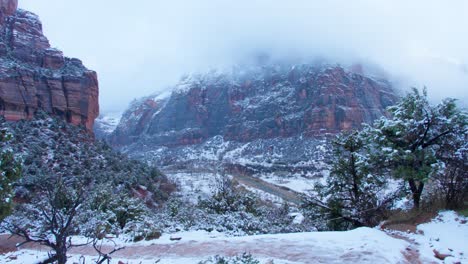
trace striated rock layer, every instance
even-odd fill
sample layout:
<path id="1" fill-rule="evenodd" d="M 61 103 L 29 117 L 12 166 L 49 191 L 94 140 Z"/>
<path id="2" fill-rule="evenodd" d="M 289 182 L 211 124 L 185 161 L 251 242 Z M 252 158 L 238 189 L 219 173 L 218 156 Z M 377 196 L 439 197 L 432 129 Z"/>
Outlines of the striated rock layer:
<path id="1" fill-rule="evenodd" d="M 211 163 L 238 164 L 277 170 L 278 166 L 289 166 L 288 171 L 299 169 L 310 170 L 312 160 L 320 160 L 327 155 L 326 138 L 339 132 L 358 128 L 364 123 L 369 123 L 385 114 L 385 109 L 398 99 L 389 82 L 337 66 L 304 64 L 304 65 L 275 64 L 275 65 L 239 67 L 229 72 L 213 72 L 206 74 L 186 77 L 169 93 L 152 96 L 133 102 L 128 110 L 124 113 L 118 126 L 109 139 L 112 144 L 133 156 L 162 166 L 192 163 L 197 165 Z"/>
<path id="2" fill-rule="evenodd" d="M 47 38 L 43 35 L 41 22 L 35 14 L 17 8 L 17 1 L 11 0 L 0 0 L 0 114 L 10 121 L 30 118 L 38 111 L 44 111 L 60 117 L 70 123 L 77 125 L 84 125 L 91 132 L 95 119 L 99 114 L 98 95 L 98 82 L 96 72 L 87 69 L 80 60 L 67 58 L 58 50 L 51 47 Z"/>

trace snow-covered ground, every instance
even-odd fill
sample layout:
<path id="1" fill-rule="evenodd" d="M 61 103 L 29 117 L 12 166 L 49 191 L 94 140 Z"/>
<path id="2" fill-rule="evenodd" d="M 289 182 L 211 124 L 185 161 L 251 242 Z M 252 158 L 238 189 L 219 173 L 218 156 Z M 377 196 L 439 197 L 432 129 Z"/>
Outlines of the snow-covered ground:
<path id="1" fill-rule="evenodd" d="M 215 255 L 233 256 L 248 252 L 264 263 L 299 263 L 406 263 L 402 252 L 407 248 L 408 242 L 390 237 L 382 231 L 369 228 L 361 228 L 347 232 L 318 232 L 234 237 L 228 238 L 218 234 L 213 235 L 206 232 L 179 234 L 181 241 L 171 241 L 166 237 L 150 242 L 134 243 L 130 244 L 121 242 L 116 242 L 121 246 L 127 246 L 123 250 L 116 252 L 112 264 L 121 261 L 125 263 L 155 263 L 159 258 L 161 263 L 196 263 Z M 44 251 L 26 249 L 0 256 L 0 263 L 33 263 L 45 258 L 48 252 Z M 84 247 L 71 251 L 70 263 L 83 263 L 79 261 L 86 258 L 86 263 L 96 257 L 92 248 Z"/>
<path id="2" fill-rule="evenodd" d="M 285 176 L 281 176 L 273 174 L 262 174 L 258 176 L 263 180 L 270 183 L 280 186 L 286 187 L 294 191 L 301 193 L 305 193 L 310 190 L 313 189 L 316 182 L 321 182 L 326 178 L 320 178 L 312 179 L 304 177 L 300 175 L 296 174 Z"/>
<path id="3" fill-rule="evenodd" d="M 197 263 L 214 255 L 231 256 L 238 255 L 247 252 L 264 263 L 413 263 L 419 261 L 423 263 L 468 263 L 468 218 L 460 216 L 452 211 L 446 211 L 441 213 L 429 223 L 418 225 L 416 233 L 391 232 L 387 233 L 376 228 L 360 228 L 345 232 L 315 232 L 235 237 L 230 237 L 222 233 L 202 231 L 181 232 L 172 234 L 164 234 L 160 239 L 135 243 L 126 242 L 122 239 L 114 239 L 103 243 L 103 249 L 108 251 L 116 247 L 124 246 L 124 249 L 115 253 L 112 263 L 151 263 L 166 263 L 183 264 Z M 32 247 L 0 255 L 0 263 L 35 263 L 47 257 L 47 252 L 45 248 Z M 96 252 L 89 246 L 73 249 L 70 253 L 70 263 L 91 263 L 96 257 Z M 435 257 L 434 249 L 442 255 L 449 255 L 444 260 L 440 260 Z M 73 241 L 80 244 L 86 240 L 77 237 Z M 408 257 L 408 252 L 413 252 L 412 257 Z"/>
<path id="4" fill-rule="evenodd" d="M 401 235 L 413 241 L 419 250 L 421 260 L 425 263 L 427 262 L 436 263 L 468 263 L 468 218 L 459 215 L 453 211 L 445 211 L 439 213 L 437 217 L 430 222 L 418 225 L 417 230 L 415 234 L 409 233 L 398 233 Z M 443 261 L 435 257 L 435 250 L 441 255 L 448 255 Z"/>

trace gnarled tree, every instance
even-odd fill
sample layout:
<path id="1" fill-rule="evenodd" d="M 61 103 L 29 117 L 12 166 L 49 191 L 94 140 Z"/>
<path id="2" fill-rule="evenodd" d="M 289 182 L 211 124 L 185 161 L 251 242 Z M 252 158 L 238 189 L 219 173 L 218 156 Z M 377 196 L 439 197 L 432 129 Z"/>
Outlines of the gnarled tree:
<path id="1" fill-rule="evenodd" d="M 79 246 L 71 243 L 70 236 L 74 233 L 76 226 L 76 216 L 80 213 L 80 209 L 85 199 L 85 192 L 80 183 L 76 181 L 65 182 L 61 177 L 54 179 L 50 178 L 44 181 L 32 203 L 20 205 L 17 211 L 20 212 L 8 221 L 5 226 L 12 234 L 22 237 L 25 240 L 19 246 L 28 243 L 36 243 L 50 247 L 52 251 L 49 258 L 41 263 L 53 263 L 64 264 L 67 260 L 67 250 L 74 246 Z"/>

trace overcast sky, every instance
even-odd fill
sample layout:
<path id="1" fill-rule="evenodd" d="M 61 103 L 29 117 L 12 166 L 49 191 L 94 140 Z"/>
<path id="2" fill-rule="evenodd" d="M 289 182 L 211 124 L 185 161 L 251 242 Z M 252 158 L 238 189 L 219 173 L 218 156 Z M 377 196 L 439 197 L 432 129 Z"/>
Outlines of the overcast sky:
<path id="1" fill-rule="evenodd" d="M 113 0 L 19 0 L 19 7 L 34 12 L 40 16 L 45 33 L 53 46 L 63 50 L 66 56 L 80 58 L 88 68 L 96 70 L 99 76 L 101 112 L 122 111 L 132 99 L 147 95 L 176 83 L 180 76 L 187 72 L 200 71 L 236 63 L 258 52 L 265 52 L 277 57 L 313 58 L 319 56 L 338 63 L 369 62 L 380 66 L 402 87 L 427 85 L 430 93 L 434 99 L 449 96 L 460 98 L 466 103 L 468 96 L 468 1 L 464 0 L 357 0 L 353 1 L 271 0 L 143 0 L 135 1 Z"/>

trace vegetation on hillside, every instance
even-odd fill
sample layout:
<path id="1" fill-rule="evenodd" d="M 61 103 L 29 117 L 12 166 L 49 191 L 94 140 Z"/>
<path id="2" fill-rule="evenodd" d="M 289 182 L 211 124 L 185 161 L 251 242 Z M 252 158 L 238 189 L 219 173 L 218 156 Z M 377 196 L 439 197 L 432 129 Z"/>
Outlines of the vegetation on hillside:
<path id="1" fill-rule="evenodd" d="M 0 122 L 1 128 L 12 135 L 11 140 L 2 142 L 2 149 L 8 149 L 23 161 L 21 177 L 10 186 L 14 190 L 16 205 L 12 215 L 4 221 L 3 228 L 24 238 L 26 242 L 36 242 L 50 247 L 53 251 L 48 261 L 66 262 L 66 250 L 73 246 L 69 240 L 71 235 L 83 234 L 92 239 L 102 238 L 108 233 L 117 234 L 133 232 L 140 232 L 140 223 L 152 208 L 162 205 L 169 197 L 174 188 L 164 175 L 155 168 L 138 161 L 128 159 L 125 155 L 116 152 L 104 143 L 95 141 L 83 128 L 77 127 L 40 113 L 34 120 L 14 122 Z"/>

